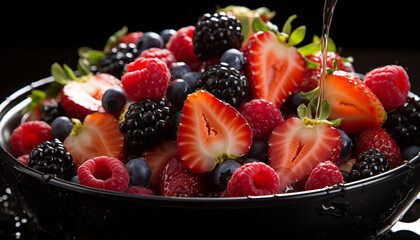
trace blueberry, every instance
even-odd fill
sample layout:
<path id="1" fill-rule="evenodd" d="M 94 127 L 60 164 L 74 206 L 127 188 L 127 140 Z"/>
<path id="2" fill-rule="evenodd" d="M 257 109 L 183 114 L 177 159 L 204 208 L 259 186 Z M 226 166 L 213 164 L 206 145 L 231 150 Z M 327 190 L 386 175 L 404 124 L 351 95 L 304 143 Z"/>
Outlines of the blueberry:
<path id="1" fill-rule="evenodd" d="M 341 129 L 337 129 L 340 133 L 342 140 L 342 149 L 340 157 L 341 161 L 347 161 L 351 156 L 354 146 L 352 139 L 342 130 Z"/>
<path id="2" fill-rule="evenodd" d="M 158 34 L 161 36 L 161 37 L 164 43 L 165 46 L 169 40 L 176 32 L 176 30 L 172 29 L 165 29 L 163 30 Z"/>
<path id="3" fill-rule="evenodd" d="M 182 79 L 187 82 L 191 90 L 192 89 L 196 89 L 196 85 L 197 79 L 202 75 L 198 72 L 188 72 L 183 75 L 182 74 Z"/>
<path id="4" fill-rule="evenodd" d="M 111 113 L 117 113 L 121 111 L 123 109 L 127 102 L 127 98 L 125 93 L 122 89 L 118 88 L 111 88 L 107 90 L 106 90 L 102 97 L 102 105 L 106 112 Z"/>
<path id="5" fill-rule="evenodd" d="M 268 144 L 266 140 L 263 140 L 255 139 L 252 144 L 250 149 L 246 155 L 245 158 L 254 158 L 259 160 L 260 161 L 265 161 L 266 163 L 267 156 Z"/>
<path id="6" fill-rule="evenodd" d="M 133 186 L 144 186 L 149 182 L 151 175 L 151 169 L 147 162 L 146 162 L 144 158 L 140 157 L 136 158 L 133 158 L 126 164 L 126 168 L 128 173 L 130 177 L 130 184 Z"/>
<path id="7" fill-rule="evenodd" d="M 186 63 L 182 62 L 175 62 L 171 64 L 171 71 L 172 79 L 177 79 L 182 78 L 183 75 L 192 70 L 190 68 Z"/>
<path id="8" fill-rule="evenodd" d="M 73 127 L 72 121 L 68 117 L 64 116 L 60 116 L 60 117 L 55 118 L 51 124 L 51 134 L 53 138 L 56 138 L 60 140 L 60 141 L 64 141 L 65 138 L 70 134 Z"/>
<path id="9" fill-rule="evenodd" d="M 189 87 L 188 83 L 182 79 L 175 79 L 169 84 L 166 92 L 166 96 L 169 102 L 173 105 L 177 107 L 179 107 L 183 106 L 184 102 L 189 94 L 191 93 L 191 89 Z"/>
<path id="10" fill-rule="evenodd" d="M 233 174 L 240 166 L 242 165 L 237 162 L 233 160 L 226 160 L 221 163 L 215 168 L 213 178 L 215 184 L 222 189 L 226 189 L 229 181 Z"/>
<path id="11" fill-rule="evenodd" d="M 402 155 L 404 160 L 409 160 L 413 158 L 418 154 L 419 154 L 420 150 L 420 146 L 414 145 L 406 147 L 402 150 Z"/>
<path id="12" fill-rule="evenodd" d="M 244 57 L 242 52 L 237 49 L 233 48 L 226 50 L 222 55 L 220 61 L 223 62 L 227 63 L 229 66 L 234 68 L 240 71 L 241 70 L 242 70 L 245 64 L 245 57 Z"/>
<path id="13" fill-rule="evenodd" d="M 158 34 L 154 32 L 145 32 L 142 37 L 140 37 L 137 43 L 138 54 L 147 49 L 154 48 L 163 48 L 164 46 L 164 42 L 161 36 Z"/>

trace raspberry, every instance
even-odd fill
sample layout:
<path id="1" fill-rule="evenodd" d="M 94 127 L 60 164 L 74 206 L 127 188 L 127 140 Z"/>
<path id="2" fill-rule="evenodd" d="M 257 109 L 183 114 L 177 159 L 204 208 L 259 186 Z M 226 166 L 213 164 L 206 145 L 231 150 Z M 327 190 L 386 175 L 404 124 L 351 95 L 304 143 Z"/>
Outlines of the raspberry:
<path id="1" fill-rule="evenodd" d="M 11 137 L 11 141 L 12 149 L 15 155 L 15 156 L 19 156 L 29 154 L 33 148 L 37 146 L 43 142 L 52 139 L 51 133 L 51 129 L 50 125 L 43 121 L 30 121 L 25 123 L 24 123 L 18 127 L 14 130 Z"/>
<path id="2" fill-rule="evenodd" d="M 170 38 L 168 44 L 167 42 L 166 48 L 170 50 L 174 55 L 177 61 L 184 62 L 194 71 L 197 71 L 201 64 L 197 57 L 193 51 L 193 40 L 192 40 L 195 28 L 194 26 L 187 26 L 182 28 L 181 28 Z"/>
<path id="3" fill-rule="evenodd" d="M 368 86 L 381 102 L 386 110 L 388 110 L 402 106 L 405 102 L 407 98 L 410 87 L 409 77 L 403 67 L 395 65 L 390 65 L 378 68 L 377 68 L 367 73 L 364 79 L 364 83 Z"/>
<path id="4" fill-rule="evenodd" d="M 275 194 L 279 192 L 280 186 L 279 178 L 275 171 L 269 166 L 262 162 L 254 162 L 243 165 L 234 172 L 228 184 L 227 188 L 229 196 L 234 197 L 246 196 L 250 195 L 254 196 Z"/>
<path id="5" fill-rule="evenodd" d="M 155 195 L 155 193 L 150 189 L 140 186 L 132 186 L 128 188 L 126 192 L 127 193 L 141 195 Z"/>
<path id="6" fill-rule="evenodd" d="M 177 61 L 173 53 L 167 49 L 153 48 L 149 48 L 151 49 L 147 49 L 142 52 L 139 57 L 150 58 L 157 58 L 161 60 L 166 63 L 167 67 L 170 68 L 171 64 Z"/>
<path id="7" fill-rule="evenodd" d="M 363 131 L 358 137 L 356 141 L 355 146 L 354 155 L 356 156 L 373 148 L 375 148 L 384 153 L 385 153 L 386 157 L 391 168 L 397 167 L 401 163 L 402 159 L 402 155 L 399 147 L 396 143 L 391 137 L 383 128 L 378 127 L 376 128 L 371 128 Z"/>
<path id="8" fill-rule="evenodd" d="M 139 57 L 133 62 L 132 62 L 127 66 L 128 72 L 123 75 L 122 80 L 122 84 L 127 96 L 127 98 L 135 102 L 137 102 L 144 98 L 162 98 L 164 95 L 171 77 L 170 71 L 166 65 L 163 61 L 156 58 L 147 58 Z"/>
<path id="9" fill-rule="evenodd" d="M 284 121 L 283 117 L 279 109 L 272 103 L 266 100 L 262 99 L 255 99 L 250 101 L 243 104 L 239 109 L 240 113 L 244 116 L 250 125 L 253 131 L 253 139 L 266 139 L 271 133 L 274 128 L 279 124 Z"/>
<path id="10" fill-rule="evenodd" d="M 15 159 L 18 161 L 23 164 L 27 166 L 27 164 L 28 166 L 27 161 L 29 157 L 29 154 L 24 154 L 26 155 L 22 155 Z"/>
<path id="11" fill-rule="evenodd" d="M 312 171 L 305 185 L 305 190 L 309 190 L 323 188 L 329 186 L 333 186 L 337 184 L 343 183 L 343 177 L 340 171 L 336 165 L 330 161 L 326 161 L 318 164 Z"/>
<path id="12" fill-rule="evenodd" d="M 130 179 L 128 174 L 124 165 L 121 161 L 116 158 L 104 156 L 99 156 L 86 161 L 79 167 L 78 172 L 78 176 L 80 184 L 91 187 L 108 190 L 120 192 L 125 192 L 128 188 Z"/>

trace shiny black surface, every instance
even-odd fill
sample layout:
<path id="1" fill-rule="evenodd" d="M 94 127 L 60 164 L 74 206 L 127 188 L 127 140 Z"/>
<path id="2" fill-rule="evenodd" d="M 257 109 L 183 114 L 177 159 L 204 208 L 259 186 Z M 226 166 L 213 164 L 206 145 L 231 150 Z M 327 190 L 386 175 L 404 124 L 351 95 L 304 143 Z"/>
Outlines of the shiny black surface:
<path id="1" fill-rule="evenodd" d="M 55 238 L 82 239 L 119 239 L 138 234 L 139 229 L 166 229 L 159 232 L 159 236 L 171 236 L 176 232 L 186 229 L 206 233 L 207 237 L 219 237 L 225 223 L 232 229 L 246 229 L 246 231 L 233 231 L 223 234 L 232 234 L 236 237 L 241 235 L 248 236 L 255 235 L 269 237 L 286 237 L 320 239 L 372 239 L 387 232 L 400 218 L 416 199 L 420 189 L 420 157 L 415 158 L 395 169 L 368 179 L 332 188 L 270 196 L 234 198 L 172 198 L 157 196 L 138 196 L 95 189 L 53 178 L 47 175 L 43 175 L 19 163 L 8 153 L 10 132 L 17 124 L 17 114 L 27 102 L 26 97 L 32 88 L 41 88 L 52 80 L 48 78 L 34 83 L 9 97 L 0 107 L 0 142 L 3 147 L 0 151 L 0 174 L 2 181 L 8 184 L 20 209 L 13 211 L 24 214 L 19 219 L 26 218 L 30 227 L 36 229 L 37 233 L 50 235 Z"/>

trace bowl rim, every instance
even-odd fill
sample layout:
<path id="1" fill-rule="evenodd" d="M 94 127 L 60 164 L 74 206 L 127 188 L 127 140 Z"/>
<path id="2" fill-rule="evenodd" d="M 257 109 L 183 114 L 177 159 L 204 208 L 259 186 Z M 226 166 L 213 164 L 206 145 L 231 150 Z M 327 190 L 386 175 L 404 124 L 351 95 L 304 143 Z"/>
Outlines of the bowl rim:
<path id="1" fill-rule="evenodd" d="M 420 165 L 420 152 L 410 160 L 404 160 L 404 163 L 397 167 L 380 174 L 360 180 L 319 189 L 301 191 L 259 196 L 233 197 L 172 197 L 156 195 L 140 195 L 95 188 L 57 178 L 47 174 L 44 174 L 21 163 L 5 149 L 2 143 L 0 146 L 0 161 L 4 162 L 15 169 L 39 179 L 43 179 L 48 184 L 54 185 L 58 187 L 81 192 L 88 194 L 120 198 L 144 200 L 151 200 L 169 203 L 173 202 L 192 203 L 232 203 L 254 201 L 264 201 L 312 198 L 321 196 L 342 194 L 346 191 L 350 191 L 356 189 L 364 189 L 365 187 L 411 170 L 416 165 Z M 8 96 L 0 105 L 0 127 L 4 118 L 9 111 L 18 104 L 29 99 L 27 97 L 32 90 L 40 88 L 54 81 L 54 77 L 50 76 L 34 82 L 23 87 Z M 418 96 L 410 92 L 410 95 L 418 98 Z"/>

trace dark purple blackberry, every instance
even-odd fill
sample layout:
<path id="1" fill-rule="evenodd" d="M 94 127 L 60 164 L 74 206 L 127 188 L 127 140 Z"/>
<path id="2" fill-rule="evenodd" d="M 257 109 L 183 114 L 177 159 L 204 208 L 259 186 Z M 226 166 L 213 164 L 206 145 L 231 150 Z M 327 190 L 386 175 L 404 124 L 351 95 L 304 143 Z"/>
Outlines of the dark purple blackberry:
<path id="1" fill-rule="evenodd" d="M 129 63 L 135 60 L 138 55 L 138 50 L 135 44 L 131 43 L 127 45 L 127 44 L 123 43 L 119 43 L 116 47 L 111 48 L 105 55 L 101 57 L 100 62 L 100 72 L 110 74 L 120 79 L 124 72 L 125 66 Z"/>
<path id="2" fill-rule="evenodd" d="M 209 66 L 207 70 L 203 72 L 197 80 L 196 85 L 197 89 L 206 90 L 218 98 L 228 103 L 232 106 L 236 108 L 240 106 L 243 101 L 247 99 L 248 95 L 248 83 L 246 77 L 234 68 L 230 67 L 225 63 L 218 64 Z"/>
<path id="3" fill-rule="evenodd" d="M 27 161 L 29 167 L 47 174 L 51 174 L 56 176 L 57 178 L 61 178 L 67 180 L 71 179 L 73 177 L 76 166 L 70 153 L 66 149 L 60 140 L 56 139 L 51 140 L 43 142 L 32 150 Z"/>
<path id="4" fill-rule="evenodd" d="M 402 148 L 412 145 L 420 145 L 420 100 L 417 100 L 413 97 L 408 97 L 406 103 L 402 106 L 389 112 L 388 111 L 387 120 L 383 126 L 384 128 L 390 135 L 398 145 Z"/>
<path id="5" fill-rule="evenodd" d="M 161 99 L 153 100 L 145 98 L 138 103 L 134 103 L 129 106 L 128 110 L 125 114 L 125 119 L 120 125 L 120 131 L 124 134 L 127 145 L 127 151 L 132 154 L 139 156 L 148 148 L 163 140 L 169 140 L 173 138 L 173 129 L 172 112 L 164 98 Z"/>
<path id="6" fill-rule="evenodd" d="M 199 60 L 203 61 L 212 57 L 219 57 L 227 50 L 231 48 L 240 49 L 243 39 L 242 28 L 240 23 L 235 16 L 228 16 L 223 12 L 219 13 L 212 13 L 214 14 L 207 13 L 200 16 L 195 27 L 193 38 L 193 50 Z"/>
<path id="7" fill-rule="evenodd" d="M 40 109 L 41 113 L 40 120 L 47 122 L 49 124 L 51 124 L 54 119 L 60 116 L 64 116 L 65 114 L 63 109 L 62 108 L 60 103 L 53 103 L 49 104 L 46 104 L 41 106 Z"/>
<path id="8" fill-rule="evenodd" d="M 367 151 L 360 154 L 356 160 L 356 162 L 353 166 L 351 171 L 348 175 L 346 181 L 349 182 L 358 180 L 373 176 L 386 171 L 390 169 L 387 159 L 385 154 L 381 152 L 377 149 L 371 149 Z"/>

